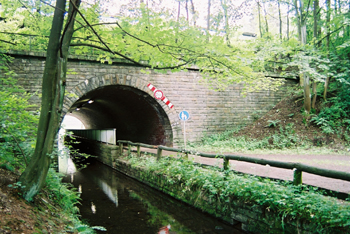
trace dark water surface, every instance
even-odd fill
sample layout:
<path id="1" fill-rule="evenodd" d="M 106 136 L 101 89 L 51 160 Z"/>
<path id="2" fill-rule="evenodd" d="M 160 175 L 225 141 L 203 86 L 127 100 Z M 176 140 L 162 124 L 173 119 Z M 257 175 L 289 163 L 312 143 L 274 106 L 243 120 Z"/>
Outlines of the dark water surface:
<path id="1" fill-rule="evenodd" d="M 91 226 L 104 226 L 108 231 L 100 233 L 135 234 L 155 234 L 160 233 L 161 228 L 170 225 L 170 231 L 165 233 L 189 233 L 208 234 L 212 233 L 223 234 L 236 234 L 244 232 L 230 225 L 224 223 L 178 201 L 114 170 L 98 162 L 93 162 L 88 167 L 65 178 L 65 182 L 71 182 L 81 193 L 81 202 L 80 211 L 83 220 L 87 220 Z"/>

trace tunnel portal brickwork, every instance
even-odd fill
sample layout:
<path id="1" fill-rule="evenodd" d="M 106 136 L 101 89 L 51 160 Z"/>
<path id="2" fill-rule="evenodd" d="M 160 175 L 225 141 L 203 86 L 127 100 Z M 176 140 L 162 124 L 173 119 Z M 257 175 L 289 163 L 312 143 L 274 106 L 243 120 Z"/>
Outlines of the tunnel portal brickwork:
<path id="1" fill-rule="evenodd" d="M 128 86 L 139 90 L 151 97 L 158 103 L 156 108 L 161 108 L 167 116 L 169 121 L 169 128 L 165 129 L 168 135 L 172 134 L 173 146 L 183 146 L 183 122 L 179 121 L 178 114 L 184 110 L 189 112 L 191 117 L 186 123 L 186 137 L 188 141 L 199 141 L 203 136 L 221 132 L 246 123 L 252 122 L 256 116 L 264 114 L 285 96 L 285 91 L 281 89 L 277 91 L 262 91 L 250 93 L 244 98 L 241 94 L 243 85 L 231 85 L 224 91 L 215 91 L 209 88 L 202 80 L 199 71 L 183 71 L 174 73 L 168 72 L 164 74 L 149 70 L 145 74 L 142 68 L 119 62 L 111 64 L 104 64 L 85 57 L 71 57 L 68 63 L 68 69 L 66 93 L 64 104 L 64 112 L 66 113 L 76 101 L 83 97 L 86 93 L 105 86 L 114 85 Z M 45 61 L 45 53 L 13 53 L 9 54 L 15 58 L 10 67 L 16 72 L 19 83 L 29 92 L 40 94 Z M 174 106 L 171 110 L 163 101 L 155 99 L 151 90 L 146 86 L 150 83 L 160 89 Z M 40 98 L 35 94 L 31 100 L 33 104 L 40 105 Z"/>

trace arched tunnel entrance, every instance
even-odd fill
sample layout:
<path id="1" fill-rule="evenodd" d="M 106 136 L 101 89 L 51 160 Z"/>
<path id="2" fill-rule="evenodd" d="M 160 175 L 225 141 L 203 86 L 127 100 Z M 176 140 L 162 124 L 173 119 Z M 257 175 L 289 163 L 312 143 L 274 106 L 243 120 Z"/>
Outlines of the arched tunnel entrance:
<path id="1" fill-rule="evenodd" d="M 117 139 L 156 145 L 160 145 L 173 146 L 173 135 L 171 125 L 168 116 L 160 104 L 156 100 L 156 99 L 145 92 L 133 87 L 122 85 L 109 85 L 100 87 L 85 94 L 71 106 L 66 115 L 78 118 L 84 125 L 86 129 L 94 129 L 117 128 Z"/>

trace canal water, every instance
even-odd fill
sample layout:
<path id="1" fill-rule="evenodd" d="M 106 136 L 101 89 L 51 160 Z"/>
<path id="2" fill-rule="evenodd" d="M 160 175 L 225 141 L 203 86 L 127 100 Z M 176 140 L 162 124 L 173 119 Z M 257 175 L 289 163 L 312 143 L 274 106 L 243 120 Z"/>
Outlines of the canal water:
<path id="1" fill-rule="evenodd" d="M 108 231 L 99 231 L 99 233 L 124 234 L 146 234 L 169 233 L 180 234 L 187 233 L 210 234 L 234 234 L 244 233 L 240 228 L 229 225 L 222 222 L 166 195 L 147 186 L 96 161 L 92 161 L 90 165 L 83 169 L 67 176 L 63 181 L 72 183 L 81 193 L 81 199 L 80 212 L 82 219 L 87 221 L 92 226 L 104 226 Z"/>

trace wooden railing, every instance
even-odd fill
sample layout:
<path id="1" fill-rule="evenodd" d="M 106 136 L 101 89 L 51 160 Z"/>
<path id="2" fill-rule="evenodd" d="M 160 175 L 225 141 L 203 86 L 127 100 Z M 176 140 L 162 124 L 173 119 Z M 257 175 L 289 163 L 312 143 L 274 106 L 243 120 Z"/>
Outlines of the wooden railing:
<path id="1" fill-rule="evenodd" d="M 122 140 L 118 140 L 120 152 L 122 155 L 124 144 L 128 145 L 127 146 L 129 154 L 131 151 L 131 146 L 137 146 L 137 155 L 141 157 L 141 147 L 152 149 L 157 149 L 156 156 L 158 160 L 162 157 L 162 150 L 186 154 L 187 158 L 189 154 L 192 155 L 209 158 L 223 158 L 223 166 L 224 170 L 229 170 L 229 161 L 232 160 L 240 161 L 258 164 L 263 165 L 268 165 L 274 167 L 286 169 L 290 169 L 294 171 L 293 178 L 293 184 L 297 185 L 302 184 L 302 172 L 306 172 L 312 174 L 335 179 L 339 179 L 347 181 L 350 181 L 350 173 L 333 170 L 326 169 L 315 167 L 300 163 L 292 162 L 285 162 L 269 160 L 248 157 L 236 155 L 226 154 L 212 154 L 197 152 L 195 152 L 188 150 L 173 148 L 160 145 L 157 146 L 140 143 L 136 143 L 129 141 Z"/>

